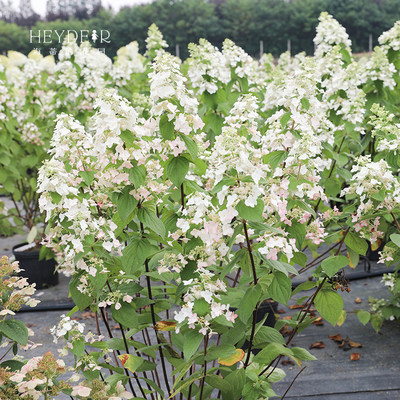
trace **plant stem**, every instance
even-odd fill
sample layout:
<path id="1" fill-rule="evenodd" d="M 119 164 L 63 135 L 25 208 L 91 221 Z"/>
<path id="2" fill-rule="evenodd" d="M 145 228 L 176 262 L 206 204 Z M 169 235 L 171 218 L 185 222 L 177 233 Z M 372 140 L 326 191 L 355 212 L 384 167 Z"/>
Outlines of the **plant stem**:
<path id="1" fill-rule="evenodd" d="M 334 169 L 336 165 L 336 160 L 334 160 L 331 167 L 328 177 L 328 179 L 331 178 Z M 342 140 L 336 153 L 339 154 L 341 150 L 341 148 L 344 142 L 346 136 L 343 136 Z M 321 201 L 321 198 L 319 198 L 317 203 L 315 207 L 314 206 L 314 211 L 317 212 L 319 205 Z M 311 217 L 310 220 L 311 222 Z"/>
<path id="2" fill-rule="evenodd" d="M 107 330 L 110 339 L 113 338 L 113 335 L 110 327 L 108 322 L 104 311 L 103 308 L 100 308 L 101 314 Z M 134 396 L 135 397 L 137 397 L 132 383 L 131 378 L 129 375 L 129 372 L 124 368 L 123 368 L 125 373 L 129 379 L 128 382 Z M 115 352 L 114 351 L 114 356 L 117 366 L 119 365 L 118 360 L 119 359 L 115 356 Z M 120 353 L 117 349 L 117 354 L 120 355 Z"/>
<path id="3" fill-rule="evenodd" d="M 307 367 L 303 367 L 297 374 L 294 378 L 289 386 L 282 397 L 281 396 L 281 400 L 283 400 L 291 388 L 298 377 L 304 370 Z"/>
<path id="4" fill-rule="evenodd" d="M 253 346 L 253 342 L 255 333 L 257 314 L 259 303 L 258 301 L 254 310 L 253 310 L 251 334 L 249 339 L 249 343 L 246 360 L 244 366 L 245 370 L 249 364 L 251 352 Z M 257 277 L 256 269 L 253 256 L 252 251 L 251 245 L 247 229 L 246 221 L 243 221 L 243 226 L 247 244 L 247 247 L 251 263 L 253 276 L 253 282 L 254 286 L 257 285 L 258 280 Z"/>
<path id="5" fill-rule="evenodd" d="M 5 354 L 3 354 L 3 355 L 0 359 L 0 361 L 3 360 L 4 357 L 9 353 L 13 346 L 13 343 L 8 350 L 7 350 Z"/>
<path id="6" fill-rule="evenodd" d="M 200 393 L 199 400 L 202 400 L 203 398 L 203 394 L 205 381 L 207 369 L 207 362 L 208 361 L 204 360 L 203 371 L 203 376 L 200 385 Z M 208 335 L 206 334 L 204 338 L 204 357 L 206 358 L 207 353 L 208 339 Z"/>
<path id="7" fill-rule="evenodd" d="M 314 293 L 311 297 L 306 303 L 302 310 L 299 312 L 299 316 L 300 320 L 296 326 L 292 331 L 285 345 L 288 346 L 296 334 L 300 325 L 304 320 L 307 314 L 309 313 L 312 306 L 317 295 L 322 288 L 328 278 L 326 276 L 321 282 Z M 271 361 L 269 365 L 259 374 L 259 376 L 263 375 L 272 365 L 277 358 L 278 361 L 272 370 L 267 377 L 274 371 L 278 364 L 280 359 L 281 359 L 282 355 Z M 343 236 L 340 242 L 339 248 L 336 250 L 335 257 L 339 254 L 342 246 L 347 235 L 351 227 L 348 227 Z M 306 310 L 304 308 L 307 306 Z"/>
<path id="8" fill-rule="evenodd" d="M 396 225 L 400 232 L 400 225 L 393 212 L 390 212 L 390 214 L 394 220 L 396 224 Z"/>
<path id="9" fill-rule="evenodd" d="M 247 245 L 247 247 L 251 263 L 252 268 L 253 278 L 254 285 L 256 285 L 258 281 L 257 277 L 255 264 L 253 256 L 252 251 L 251 245 L 247 229 L 247 226 L 245 221 L 243 221 L 244 232 L 245 234 Z"/>
<path id="10" fill-rule="evenodd" d="M 298 274 L 300 274 L 315 266 L 316 262 L 327 254 L 329 254 L 330 251 L 339 245 L 339 243 L 335 243 L 335 244 L 325 251 L 320 255 L 314 259 L 310 261 L 307 265 L 299 270 L 298 269 Z M 289 276 L 292 278 L 296 275 L 292 274 Z"/>
<path id="11" fill-rule="evenodd" d="M 163 373 L 165 383 L 168 393 L 169 395 L 170 393 L 170 387 L 168 379 L 168 375 L 166 369 L 165 361 L 163 351 L 161 345 L 159 348 L 160 357 Z M 151 301 L 153 300 L 150 278 L 147 274 L 146 279 L 148 292 L 148 296 Z M 151 315 L 153 326 L 153 328 L 156 324 L 156 321 L 154 307 L 153 301 L 150 305 Z M 146 258 L 145 263 L 145 267 L 146 273 L 149 273 L 149 268 L 148 261 Z M 160 345 L 161 343 L 157 335 L 156 334 L 157 343 Z"/>
<path id="12" fill-rule="evenodd" d="M 125 348 L 127 354 L 130 354 L 129 349 L 128 343 L 126 337 L 124 329 L 121 323 L 118 323 L 123 339 Z M 139 388 L 144 398 L 146 398 L 146 394 L 145 394 L 140 382 L 140 381 L 136 372 L 133 373 L 133 374 L 137 382 Z M 110 283 L 107 281 L 106 283 L 111 293 L 113 292 Z M 145 371 L 143 371 L 143 375 L 147 380 L 147 376 Z M 150 391 L 152 391 L 152 390 L 149 384 L 147 382 L 147 386 Z M 154 396 L 152 392 L 151 395 L 152 399 L 154 399 Z M 136 352 L 136 350 L 138 349 L 134 348 Z"/>
<path id="13" fill-rule="evenodd" d="M 180 189 L 181 193 L 181 203 L 183 208 L 185 208 L 185 196 L 183 184 L 182 182 Z"/>

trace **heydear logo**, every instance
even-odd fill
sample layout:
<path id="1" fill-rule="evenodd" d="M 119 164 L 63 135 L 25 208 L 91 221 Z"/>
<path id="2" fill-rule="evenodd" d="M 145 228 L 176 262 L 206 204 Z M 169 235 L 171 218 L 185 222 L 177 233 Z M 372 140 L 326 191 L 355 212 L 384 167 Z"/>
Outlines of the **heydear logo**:
<path id="1" fill-rule="evenodd" d="M 110 39 L 111 35 L 109 31 L 103 29 L 98 31 L 94 29 L 95 30 L 82 30 L 78 31 L 74 30 L 38 30 L 36 31 L 30 30 L 30 43 L 41 44 L 63 43 L 65 36 L 69 41 L 71 36 L 73 37 L 76 42 L 92 41 L 94 43 L 109 43 L 112 41 Z"/>

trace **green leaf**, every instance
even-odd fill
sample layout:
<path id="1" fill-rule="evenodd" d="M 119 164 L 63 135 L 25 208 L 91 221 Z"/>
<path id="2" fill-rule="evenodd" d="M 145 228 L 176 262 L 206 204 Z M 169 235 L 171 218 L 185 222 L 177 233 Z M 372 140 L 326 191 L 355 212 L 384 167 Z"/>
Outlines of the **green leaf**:
<path id="1" fill-rule="evenodd" d="M 200 345 L 204 338 L 204 336 L 197 331 L 195 330 L 191 330 L 186 334 L 185 335 L 185 339 L 183 347 L 184 359 L 189 360 L 198 350 Z"/>
<path id="2" fill-rule="evenodd" d="M 278 343 L 269 343 L 266 347 L 259 352 L 254 358 L 254 362 L 256 362 L 260 364 L 267 365 L 272 361 L 276 359 L 280 354 L 285 355 L 289 357 L 293 357 L 293 352 L 282 344 Z"/>
<path id="3" fill-rule="evenodd" d="M 190 137 L 186 135 L 182 134 L 179 134 L 180 137 L 184 142 L 186 146 L 187 150 L 191 156 L 193 160 L 197 158 L 198 150 L 197 146 L 194 140 Z"/>
<path id="4" fill-rule="evenodd" d="M 390 237 L 391 241 L 398 247 L 400 247 L 400 234 L 391 234 Z"/>
<path id="5" fill-rule="evenodd" d="M 322 261 L 321 266 L 323 271 L 330 277 L 334 275 L 341 269 L 348 265 L 349 260 L 347 257 L 340 255 L 336 256 L 331 256 L 326 259 Z"/>
<path id="6" fill-rule="evenodd" d="M 92 302 L 92 298 L 78 290 L 78 286 L 80 285 L 80 275 L 76 275 L 71 278 L 71 280 L 69 286 L 70 293 L 74 302 L 78 307 L 80 311 L 82 311 L 89 306 Z"/>
<path id="7" fill-rule="evenodd" d="M 138 218 L 144 225 L 144 226 L 149 228 L 162 237 L 165 237 L 166 233 L 164 225 L 162 221 L 149 209 L 145 207 L 142 207 L 138 209 Z"/>
<path id="8" fill-rule="evenodd" d="M 78 358 L 79 358 L 84 354 L 85 348 L 85 344 L 83 338 L 79 338 L 81 339 L 75 340 L 73 342 L 73 347 L 71 350 L 72 353 Z"/>
<path id="9" fill-rule="evenodd" d="M 19 371 L 24 365 L 24 363 L 20 361 L 14 360 L 6 360 L 0 364 L 0 367 L 5 369 L 6 368 L 8 367 L 11 371 Z"/>
<path id="10" fill-rule="evenodd" d="M 189 167 L 189 162 L 186 158 L 182 156 L 171 158 L 165 170 L 167 178 L 170 179 L 173 184 L 178 187 L 182 184 L 188 171 Z"/>
<path id="11" fill-rule="evenodd" d="M 288 276 L 289 272 L 291 274 L 298 275 L 298 273 L 296 269 L 291 265 L 290 264 L 275 260 L 267 259 L 264 255 L 260 255 L 264 263 L 269 266 L 274 270 L 280 271 L 281 272 Z"/>
<path id="12" fill-rule="evenodd" d="M 368 251 L 368 245 L 366 241 L 359 236 L 359 235 L 352 232 L 348 232 L 345 238 L 344 243 L 351 249 L 359 254 L 366 255 L 367 249 Z"/>
<path id="13" fill-rule="evenodd" d="M 335 326 L 340 316 L 343 309 L 343 300 L 341 296 L 336 292 L 330 289 L 322 289 L 317 293 L 314 303 L 316 308 L 320 315 L 334 326 Z"/>
<path id="14" fill-rule="evenodd" d="M 256 305 L 260 298 L 262 291 L 261 286 L 257 284 L 257 285 L 249 287 L 240 303 L 237 313 L 240 319 L 246 324 L 248 320 L 252 315 L 254 308 L 255 310 Z"/>
<path id="15" fill-rule="evenodd" d="M 225 344 L 224 345 L 220 345 L 215 347 L 212 347 L 208 349 L 206 359 L 207 361 L 211 361 L 218 358 L 226 358 L 231 356 L 235 354 L 236 353 L 236 349 L 233 345 L 229 345 Z"/>
<path id="16" fill-rule="evenodd" d="M 271 298 L 279 303 L 287 305 L 289 300 L 291 296 L 291 282 L 290 278 L 285 275 L 284 273 L 280 272 L 276 272 L 272 281 L 268 289 L 268 292 Z"/>
<path id="17" fill-rule="evenodd" d="M 90 186 L 92 183 L 94 179 L 94 172 L 92 171 L 80 171 L 78 174 L 84 181 L 87 186 Z"/>
<path id="18" fill-rule="evenodd" d="M 122 326 L 130 328 L 134 328 L 138 326 L 138 318 L 137 313 L 135 307 L 132 303 L 121 302 L 121 307 L 117 310 L 114 304 L 111 308 L 111 313 L 114 320 L 122 325 Z"/>
<path id="19" fill-rule="evenodd" d="M 129 186 L 128 188 L 125 188 L 123 192 L 118 196 L 117 205 L 117 209 L 120 216 L 123 222 L 124 221 L 125 222 L 135 209 L 138 203 L 138 202 L 133 196 L 129 194 L 130 190 Z"/>
<path id="20" fill-rule="evenodd" d="M 302 361 L 311 361 L 316 360 L 318 359 L 305 349 L 298 347 L 292 347 L 291 349 L 293 353 L 294 357 Z"/>
<path id="21" fill-rule="evenodd" d="M 237 204 L 236 209 L 238 212 L 240 217 L 248 221 L 262 221 L 263 219 L 262 215 L 264 208 L 264 202 L 260 199 L 258 199 L 255 207 L 251 207 L 244 204 L 246 203 L 242 200 Z"/>
<path id="22" fill-rule="evenodd" d="M 167 114 L 165 114 L 161 116 L 159 124 L 159 127 L 161 135 L 165 140 L 170 140 L 174 139 L 174 123 L 173 121 L 169 121 Z"/>
<path id="23" fill-rule="evenodd" d="M 32 243 L 34 240 L 38 232 L 36 226 L 33 226 L 30 231 L 27 237 L 27 241 L 28 243 Z"/>
<path id="24" fill-rule="evenodd" d="M 261 326 L 254 338 L 254 345 L 256 346 L 263 343 L 268 342 L 275 342 L 283 344 L 285 344 L 285 341 L 283 337 L 280 333 L 280 332 L 273 328 L 268 326 Z"/>
<path id="25" fill-rule="evenodd" d="M 127 382 L 129 378 L 125 375 L 118 373 L 113 373 L 113 374 L 108 376 L 105 380 L 107 383 L 113 387 L 120 381 L 121 381 L 124 386 Z"/>
<path id="26" fill-rule="evenodd" d="M 14 341 L 21 345 L 25 346 L 28 341 L 28 331 L 25 325 L 22 321 L 13 319 L 9 319 L 0 321 L 0 333 L 13 341 Z"/>
<path id="27" fill-rule="evenodd" d="M 291 117 L 291 113 L 292 112 L 288 111 L 281 117 L 280 121 L 281 123 L 281 127 L 284 128 L 290 119 Z"/>
<path id="28" fill-rule="evenodd" d="M 305 224 L 301 224 L 293 220 L 292 225 L 293 226 L 288 226 L 287 225 L 286 230 L 290 235 L 290 237 L 292 237 L 296 239 L 296 248 L 301 249 L 306 236 L 306 228 Z"/>
<path id="29" fill-rule="evenodd" d="M 297 286 L 293 291 L 292 296 L 293 296 L 300 292 L 301 291 L 306 291 L 310 290 L 315 287 L 316 287 L 316 282 L 310 281 L 306 281 Z"/>
<path id="30" fill-rule="evenodd" d="M 271 169 L 273 170 L 286 158 L 288 153 L 286 151 L 280 150 L 279 151 L 275 151 L 268 154 L 263 157 L 263 162 L 270 165 Z"/>
<path id="31" fill-rule="evenodd" d="M 357 312 L 357 316 L 360 322 L 364 325 L 365 325 L 370 321 L 371 315 L 370 313 L 364 310 L 361 310 Z"/>
<path id="32" fill-rule="evenodd" d="M 309 100 L 305 97 L 303 97 L 300 101 L 303 107 L 306 111 L 310 108 L 310 104 Z"/>
<path id="33" fill-rule="evenodd" d="M 129 171 L 129 178 L 130 182 L 134 184 L 135 188 L 139 188 L 145 184 L 146 174 L 146 170 L 144 166 L 133 166 Z"/>
<path id="34" fill-rule="evenodd" d="M 159 249 L 153 245 L 146 238 L 138 237 L 130 242 L 129 245 L 123 249 L 123 254 L 122 261 L 125 272 L 129 274 L 134 274 L 138 268 L 139 268 L 143 265 L 145 260 L 155 254 Z"/>

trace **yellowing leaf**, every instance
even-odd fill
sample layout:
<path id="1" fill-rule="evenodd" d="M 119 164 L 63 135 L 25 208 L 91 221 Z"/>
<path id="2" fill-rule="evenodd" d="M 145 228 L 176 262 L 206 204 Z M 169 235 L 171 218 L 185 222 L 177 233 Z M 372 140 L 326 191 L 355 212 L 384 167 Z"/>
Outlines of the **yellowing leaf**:
<path id="1" fill-rule="evenodd" d="M 129 357 L 129 354 L 122 354 L 124 355 L 119 355 L 118 357 L 121 361 L 123 367 L 125 367 L 125 364 Z"/>
<path id="2" fill-rule="evenodd" d="M 341 314 L 338 320 L 337 321 L 337 326 L 339 327 L 345 322 L 347 315 L 346 311 L 344 310 L 342 310 Z"/>
<path id="3" fill-rule="evenodd" d="M 127 369 L 133 373 L 137 370 L 144 360 L 140 357 L 133 355 L 127 354 L 123 354 L 118 356 L 118 357 L 121 361 L 122 366 L 126 369 Z"/>
<path id="4" fill-rule="evenodd" d="M 375 240 L 377 241 L 371 242 L 371 247 L 372 251 L 376 251 L 380 246 L 382 242 L 382 240 L 380 239 Z"/>
<path id="5" fill-rule="evenodd" d="M 158 321 L 154 327 L 155 330 L 162 331 L 174 331 L 177 325 L 177 323 L 176 322 L 164 321 Z"/>
<path id="6" fill-rule="evenodd" d="M 218 358 L 219 365 L 220 364 L 226 366 L 231 366 L 240 361 L 243 359 L 245 354 L 243 350 L 241 349 L 236 349 L 236 353 L 235 353 L 232 355 L 223 359 Z"/>
<path id="7" fill-rule="evenodd" d="M 352 262 L 348 251 L 347 253 L 347 257 L 349 260 L 349 265 L 353 270 L 355 267 L 355 266 Z"/>

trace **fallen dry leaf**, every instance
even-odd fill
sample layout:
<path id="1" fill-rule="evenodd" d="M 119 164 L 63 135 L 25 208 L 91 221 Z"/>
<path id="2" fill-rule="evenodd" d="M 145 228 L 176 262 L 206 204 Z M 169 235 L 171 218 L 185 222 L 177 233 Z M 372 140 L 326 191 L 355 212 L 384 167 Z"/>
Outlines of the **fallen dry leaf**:
<path id="1" fill-rule="evenodd" d="M 313 343 L 309 347 L 309 349 L 313 349 L 313 348 L 317 349 L 321 349 L 325 348 L 325 344 L 321 341 Z"/>
<path id="2" fill-rule="evenodd" d="M 85 319 L 90 319 L 95 317 L 95 313 L 93 312 L 89 312 L 91 311 L 82 313 L 82 318 Z"/>
<path id="3" fill-rule="evenodd" d="M 282 314 L 286 313 L 286 311 L 282 309 L 278 309 L 277 312 L 277 313 Z"/>
<path id="4" fill-rule="evenodd" d="M 317 317 L 319 318 L 316 318 L 313 322 L 314 325 L 319 326 L 323 326 L 324 324 L 322 317 Z"/>
<path id="5" fill-rule="evenodd" d="M 340 334 L 335 334 L 337 335 L 329 335 L 329 338 L 334 341 L 336 342 L 340 342 L 338 343 L 342 342 L 342 338 Z"/>
<path id="6" fill-rule="evenodd" d="M 282 336 L 287 336 L 291 334 L 292 330 L 289 326 L 285 325 L 284 327 L 280 329 L 280 334 L 281 332 Z"/>
<path id="7" fill-rule="evenodd" d="M 281 363 L 283 366 L 290 365 L 295 365 L 295 363 L 291 360 L 285 360 L 281 361 Z"/>
<path id="8" fill-rule="evenodd" d="M 350 360 L 352 361 L 356 361 L 360 359 L 360 354 L 358 353 L 352 353 L 350 356 Z"/>
<path id="9" fill-rule="evenodd" d="M 285 320 L 292 320 L 292 316 L 286 316 L 281 319 Z"/>
<path id="10" fill-rule="evenodd" d="M 289 306 L 290 309 L 301 309 L 305 306 L 303 305 L 298 305 L 297 304 Z"/>
<path id="11" fill-rule="evenodd" d="M 360 304 L 362 301 L 358 296 L 355 300 L 355 303 Z"/>
<path id="12" fill-rule="evenodd" d="M 360 348 L 363 346 L 359 343 L 348 340 L 349 345 L 353 348 Z"/>

